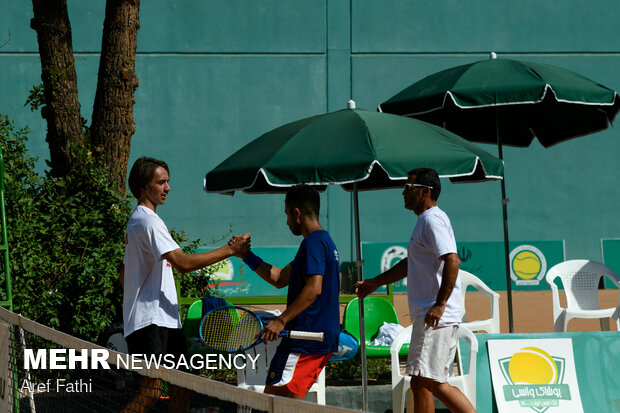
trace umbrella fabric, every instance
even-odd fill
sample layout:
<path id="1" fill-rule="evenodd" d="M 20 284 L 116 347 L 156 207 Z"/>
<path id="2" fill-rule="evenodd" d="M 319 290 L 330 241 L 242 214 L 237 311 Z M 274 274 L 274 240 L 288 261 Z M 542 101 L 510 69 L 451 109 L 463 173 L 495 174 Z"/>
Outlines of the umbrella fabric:
<path id="1" fill-rule="evenodd" d="M 442 126 L 473 142 L 496 143 L 499 134 L 503 145 L 527 147 L 536 136 L 544 147 L 548 147 L 565 140 L 603 130 L 613 121 L 620 108 L 620 99 L 616 92 L 576 73 L 552 65 L 493 58 L 444 70 L 429 76 L 411 85 L 380 105 L 379 109 L 384 112 L 409 116 Z"/>
<path id="2" fill-rule="evenodd" d="M 500 160 L 465 140 L 446 130 L 415 119 L 357 109 L 345 109 L 292 122 L 264 134 L 235 153 L 205 176 L 205 190 L 209 192 L 230 192 L 240 190 L 247 192 L 285 192 L 289 187 L 303 183 L 313 185 L 339 184 L 348 190 L 353 190 L 354 183 L 362 190 L 399 187 L 406 181 L 408 171 L 415 167 L 428 167 L 437 170 L 440 176 L 450 178 L 457 182 L 462 181 L 472 182 L 499 179 L 503 176 L 503 164 Z"/>

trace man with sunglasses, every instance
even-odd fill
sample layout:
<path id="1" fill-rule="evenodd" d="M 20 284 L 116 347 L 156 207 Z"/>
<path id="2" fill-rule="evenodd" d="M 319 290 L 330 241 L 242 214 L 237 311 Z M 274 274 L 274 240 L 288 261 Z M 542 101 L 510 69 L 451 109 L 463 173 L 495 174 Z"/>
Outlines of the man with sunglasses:
<path id="1" fill-rule="evenodd" d="M 357 295 L 363 298 L 381 286 L 395 282 L 406 277 L 410 315 L 413 325 L 406 372 L 411 376 L 411 386 L 414 397 L 414 412 L 435 412 L 433 396 L 442 401 L 451 412 L 475 412 L 475 408 L 461 391 L 447 383 L 448 372 L 454 358 L 457 344 L 456 334 L 461 318 L 461 300 L 460 281 L 458 277 L 460 262 L 457 254 L 455 237 L 448 217 L 436 204 L 442 187 L 437 172 L 427 168 L 418 168 L 409 172 L 403 192 L 405 208 L 414 211 L 418 219 L 409 242 L 408 256 L 393 267 L 374 278 L 357 283 Z"/>

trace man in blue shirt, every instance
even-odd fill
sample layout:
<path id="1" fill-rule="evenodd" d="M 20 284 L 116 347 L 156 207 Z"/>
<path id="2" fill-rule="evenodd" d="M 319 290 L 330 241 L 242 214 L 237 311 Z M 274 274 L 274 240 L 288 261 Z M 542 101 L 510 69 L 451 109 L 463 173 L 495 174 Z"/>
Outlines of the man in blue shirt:
<path id="1" fill-rule="evenodd" d="M 263 330 L 265 342 L 276 340 L 283 329 L 325 333 L 323 342 L 283 338 L 271 362 L 266 384 L 265 393 L 298 399 L 304 399 L 308 390 L 314 383 L 333 352 L 337 351 L 340 328 L 340 318 L 338 297 L 339 291 L 339 259 L 336 247 L 328 233 L 320 226 L 319 219 L 320 198 L 318 192 L 310 186 L 301 185 L 289 189 L 285 199 L 285 212 L 287 216 L 287 224 L 293 235 L 302 235 L 304 238 L 293 261 L 284 268 L 279 268 L 264 262 L 251 251 L 242 257 L 245 263 L 263 279 L 278 288 L 288 287 L 287 307 L 281 315 L 267 325 Z"/>

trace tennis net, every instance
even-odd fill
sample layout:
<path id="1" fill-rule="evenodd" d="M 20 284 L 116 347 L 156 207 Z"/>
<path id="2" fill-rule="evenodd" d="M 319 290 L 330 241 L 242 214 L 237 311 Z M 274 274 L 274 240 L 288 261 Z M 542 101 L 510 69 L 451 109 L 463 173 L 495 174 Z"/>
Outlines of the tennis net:
<path id="1" fill-rule="evenodd" d="M 128 356 L 60 332 L 0 308 L 0 411 L 13 412 L 80 412 L 120 412 L 128 406 L 134 411 L 207 413 L 272 412 L 313 412 L 344 413 L 350 410 L 317 405 L 313 403 L 275 397 L 238 388 L 232 385 L 208 379 L 151 363 L 146 360 L 134 360 Z"/>

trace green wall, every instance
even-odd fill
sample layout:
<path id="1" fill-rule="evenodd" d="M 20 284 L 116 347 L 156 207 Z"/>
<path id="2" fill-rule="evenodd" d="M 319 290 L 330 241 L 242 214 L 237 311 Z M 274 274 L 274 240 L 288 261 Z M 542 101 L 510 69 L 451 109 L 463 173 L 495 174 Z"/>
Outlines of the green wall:
<path id="1" fill-rule="evenodd" d="M 136 71 L 140 80 L 134 111 L 137 130 L 133 138 L 130 162 L 143 155 L 164 158 L 171 166 L 173 191 L 166 205 L 157 210 L 170 227 L 189 230 L 190 235 L 207 241 L 225 235 L 231 225 L 235 233 L 252 231 L 254 246 L 291 246 L 300 242 L 286 229 L 282 195 L 237 195 L 231 197 L 202 192 L 203 175 L 241 146 L 274 127 L 303 117 L 344 108 L 349 97 L 356 100 L 358 107 L 372 109 L 407 85 L 443 68 L 487 58 L 492 50 L 502 57 L 544 62 L 573 70 L 620 91 L 620 41 L 615 28 L 620 20 L 620 3 L 614 0 L 546 2 L 535 1 L 447 0 L 417 1 L 319 0 L 142 0 Z M 620 128 L 615 128 L 544 149 L 536 140 L 530 148 L 505 148 L 510 237 L 514 240 L 565 240 L 567 258 L 601 259 L 600 238 L 620 238 L 618 167 Z M 35 31 L 29 28 L 33 8 L 29 1 L 0 0 L 3 12 L 0 19 L 0 87 L 0 112 L 33 129 L 30 148 L 42 161 L 49 157 L 43 120 L 23 105 L 29 88 L 41 82 Z M 453 185 L 446 181 L 439 204 L 451 217 L 458 241 L 500 241 L 502 237 L 499 183 Z M 105 0 L 67 1 L 71 19 L 83 116 L 91 118 Z M 400 190 L 366 192 L 360 195 L 363 240 L 373 242 L 407 241 L 416 217 L 403 208 Z M 323 193 L 322 223 L 331 231 L 345 261 L 353 255 L 352 241 L 351 196 L 336 186 Z M 494 146 L 484 147 L 495 154 Z"/>

